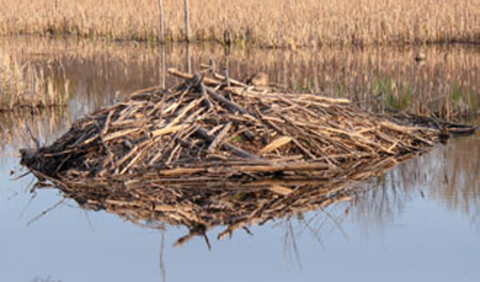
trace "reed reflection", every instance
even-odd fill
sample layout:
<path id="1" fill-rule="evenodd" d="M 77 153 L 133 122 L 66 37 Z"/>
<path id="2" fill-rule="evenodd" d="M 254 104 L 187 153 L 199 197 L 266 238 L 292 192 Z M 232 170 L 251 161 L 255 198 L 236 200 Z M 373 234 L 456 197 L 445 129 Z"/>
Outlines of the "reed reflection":
<path id="1" fill-rule="evenodd" d="M 429 201 L 434 201 L 454 212 L 459 212 L 470 218 L 474 224 L 480 224 L 480 165 L 478 161 L 480 157 L 479 134 L 475 136 L 453 139 L 448 145 L 439 147 L 429 153 L 401 164 L 390 172 L 372 181 L 364 193 L 358 195 L 355 202 L 352 206 L 352 213 L 355 219 L 364 223 L 373 222 L 382 223 L 394 221 L 401 216 L 408 203 L 417 197 L 421 197 Z"/>
<path id="2" fill-rule="evenodd" d="M 71 118 L 69 109 L 60 108 L 56 110 L 48 110 L 40 112 L 30 112 L 1 113 L 0 118 L 2 121 L 0 124 L 0 156 L 5 156 L 5 154 L 17 154 L 19 149 L 23 147 L 33 148 L 40 144 L 48 144 L 52 142 L 57 138 L 71 126 Z"/>
<path id="3" fill-rule="evenodd" d="M 35 63 L 40 67 L 50 66 L 54 72 L 65 72 L 71 83 L 70 87 L 75 97 L 83 97 L 81 103 L 87 102 L 102 106 L 109 102 L 114 95 L 122 96 L 141 88 L 161 84 L 166 71 L 170 67 L 185 71 L 199 69 L 200 64 L 214 60 L 222 70 L 228 63 L 228 72 L 233 77 L 244 77 L 259 72 L 267 73 L 271 81 L 299 91 L 313 91 L 324 95 L 354 99 L 365 107 L 380 110 L 385 106 L 396 109 L 407 110 L 426 111 L 423 106 L 439 111 L 477 111 L 479 104 L 480 48 L 473 46 L 439 46 L 422 49 L 425 60 L 416 60 L 418 50 L 413 48 L 364 48 L 310 49 L 293 51 L 264 49 L 224 49 L 220 46 L 208 45 L 173 45 L 153 47 L 144 44 L 118 43 L 64 40 L 51 40 L 32 38 L 2 39 L 0 51 L 18 56 L 24 61 Z M 166 87 L 179 83 L 176 79 L 166 76 Z M 60 79 L 64 75 L 57 75 Z"/>

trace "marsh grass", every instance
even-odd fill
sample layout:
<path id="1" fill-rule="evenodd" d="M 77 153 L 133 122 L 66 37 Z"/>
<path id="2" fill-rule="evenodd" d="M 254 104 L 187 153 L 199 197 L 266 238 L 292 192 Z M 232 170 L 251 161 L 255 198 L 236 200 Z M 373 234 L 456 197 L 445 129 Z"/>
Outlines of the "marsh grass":
<path id="1" fill-rule="evenodd" d="M 46 75 L 46 71 L 40 68 L 37 68 L 32 64 L 28 62 L 24 63 L 20 62 L 12 56 L 0 54 L 0 111 L 10 111 L 24 108 L 35 109 L 60 106 L 64 106 L 69 96 L 69 80 L 64 78 L 60 85 L 53 75 Z"/>
<path id="2" fill-rule="evenodd" d="M 456 110 L 463 112 L 467 112 L 472 109 L 473 105 L 472 104 L 472 92 L 470 91 L 463 91 L 459 86 L 455 84 L 453 87 L 452 98 L 453 103 Z"/>
<path id="3" fill-rule="evenodd" d="M 464 89 L 456 83 L 445 87 L 443 95 L 439 94 L 438 96 L 415 97 L 414 86 L 410 83 L 406 81 L 397 81 L 391 77 L 381 77 L 372 82 L 372 94 L 375 99 L 371 100 L 371 108 L 378 112 L 382 112 L 388 110 L 403 111 L 426 116 L 432 116 L 451 121 L 458 119 L 463 119 L 477 115 L 476 107 L 473 101 L 472 91 Z"/>
<path id="4" fill-rule="evenodd" d="M 243 1 L 231 0 L 199 0 L 190 2 L 190 40 L 195 41 L 213 41 L 226 44 L 224 35 L 226 30 L 233 45 L 242 46 L 249 44 L 270 47 L 289 47 L 293 49 L 303 46 L 334 45 L 404 44 L 421 43 L 480 42 L 480 0 L 474 0 L 338 0 L 334 1 L 322 0 L 247 0 Z M 103 37 L 113 40 L 139 40 L 153 42 L 160 38 L 160 29 L 158 0 L 107 0 L 103 1 L 89 0 L 0 0 L 0 7 L 8 7 L 0 10 L 0 34 L 6 35 L 17 34 L 70 35 L 93 38 Z M 184 16 L 183 1 L 173 0 L 164 0 L 165 38 L 167 42 L 185 40 Z"/>
<path id="5" fill-rule="evenodd" d="M 378 97 L 376 106 L 379 108 L 385 108 L 400 111 L 411 111 L 414 106 L 415 101 L 412 96 L 412 87 L 409 83 L 401 81 L 396 81 L 390 77 L 385 78 L 379 78 L 373 82 L 372 93 L 375 97 Z"/>
<path id="6" fill-rule="evenodd" d="M 447 93 L 439 108 L 440 109 L 436 114 L 443 119 L 449 120 L 455 117 L 460 117 L 464 119 L 472 118 L 480 113 L 476 108 L 474 104 L 471 90 L 466 90 L 457 84 L 454 84 L 452 87 L 451 92 Z"/>

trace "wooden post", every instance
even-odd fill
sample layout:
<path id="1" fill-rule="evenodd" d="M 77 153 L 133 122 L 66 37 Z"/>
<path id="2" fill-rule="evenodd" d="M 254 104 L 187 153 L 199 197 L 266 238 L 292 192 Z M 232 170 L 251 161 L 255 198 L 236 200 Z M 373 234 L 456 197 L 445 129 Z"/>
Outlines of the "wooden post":
<path id="1" fill-rule="evenodd" d="M 189 10 L 188 5 L 189 7 L 188 0 L 186 0 L 184 1 L 185 5 L 185 25 L 186 37 L 186 41 L 189 42 L 190 40 L 189 22 Z"/>
<path id="2" fill-rule="evenodd" d="M 159 16 L 160 24 L 159 39 L 161 43 L 165 43 L 165 30 L 164 23 L 163 6 L 163 2 L 162 0 L 158 0 L 159 6 Z"/>

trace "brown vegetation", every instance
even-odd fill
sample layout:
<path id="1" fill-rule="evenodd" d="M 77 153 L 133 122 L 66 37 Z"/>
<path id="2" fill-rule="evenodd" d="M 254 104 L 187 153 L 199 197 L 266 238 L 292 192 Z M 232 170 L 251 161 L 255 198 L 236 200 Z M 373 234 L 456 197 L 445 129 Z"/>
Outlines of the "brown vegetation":
<path id="1" fill-rule="evenodd" d="M 353 1 L 347 0 L 329 1 L 305 0 L 301 1 L 291 0 L 240 1 L 234 0 L 200 0 L 190 2 L 190 33 L 193 40 L 208 41 L 212 40 L 222 42 L 227 30 L 233 44 L 248 42 L 263 46 L 281 46 L 294 48 L 298 46 L 313 46 L 335 44 L 347 44 L 360 45 L 371 44 L 416 43 L 480 42 L 480 2 L 476 0 L 427 0 L 423 1 L 409 0 L 363 0 Z M 89 0 L 0 0 L 0 29 L 0 34 L 73 34 L 84 37 L 107 37 L 113 39 L 158 40 L 160 27 L 158 0 L 146 0 L 140 1 L 118 0 L 101 1 Z M 177 41 L 185 38 L 183 1 L 173 0 L 164 0 L 164 11 L 167 40 Z"/>

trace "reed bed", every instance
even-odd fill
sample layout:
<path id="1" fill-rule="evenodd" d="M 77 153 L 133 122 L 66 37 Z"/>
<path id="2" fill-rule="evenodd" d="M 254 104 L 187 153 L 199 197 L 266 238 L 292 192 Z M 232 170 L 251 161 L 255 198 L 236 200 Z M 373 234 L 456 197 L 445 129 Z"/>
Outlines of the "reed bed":
<path id="1" fill-rule="evenodd" d="M 44 69 L 39 69 L 28 62 L 23 64 L 18 61 L 15 57 L 0 53 L 0 112 L 10 111 L 27 108 L 32 110 L 49 107 L 57 107 L 65 105 L 68 94 L 68 85 L 69 81 L 66 79 L 63 80 L 62 90 L 55 81 L 54 77 L 46 75 Z"/>
<path id="2" fill-rule="evenodd" d="M 286 91 L 268 83 L 252 85 L 220 75 L 210 68 L 202 74 L 194 75 L 171 69 L 169 73 L 187 80 L 180 85 L 167 89 L 155 87 L 135 92 L 122 102 L 96 112 L 75 122 L 70 130 L 52 144 L 35 150 L 23 148 L 21 161 L 43 184 L 47 181 L 84 206 L 118 213 L 135 222 L 156 221 L 187 226 L 191 234 L 179 240 L 178 244 L 217 225 L 226 225 L 227 229 L 219 235 L 220 238 L 240 228 L 297 212 L 319 208 L 349 198 L 351 181 L 364 180 L 394 166 L 403 160 L 432 148 L 436 143 L 445 141 L 452 134 L 469 134 L 475 132 L 473 127 L 449 124 L 433 119 L 397 113 L 381 115 L 360 110 L 345 99 L 335 99 L 307 93 L 301 94 Z"/>
<path id="3" fill-rule="evenodd" d="M 246 43 L 269 47 L 291 47 L 330 45 L 408 44 L 421 43 L 480 42 L 480 2 L 476 0 L 428 0 L 420 2 L 413 0 L 363 0 L 353 1 L 347 0 L 327 1 L 305 0 L 301 1 L 287 0 L 244 1 L 224 0 L 190 1 L 190 39 L 194 41 L 212 41 L 242 45 Z M 92 0 L 39 0 L 35 1 L 21 0 L 0 0 L 0 7 L 9 7 L 0 11 L 0 33 L 4 35 L 19 34 L 71 34 L 84 37 L 105 37 L 115 40 L 158 40 L 160 27 L 158 0 L 129 1 L 125 0 L 96 1 Z M 165 32 L 167 41 L 185 41 L 185 34 L 183 1 L 164 0 L 164 10 Z"/>

